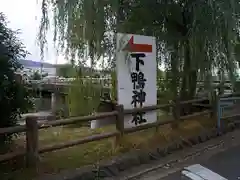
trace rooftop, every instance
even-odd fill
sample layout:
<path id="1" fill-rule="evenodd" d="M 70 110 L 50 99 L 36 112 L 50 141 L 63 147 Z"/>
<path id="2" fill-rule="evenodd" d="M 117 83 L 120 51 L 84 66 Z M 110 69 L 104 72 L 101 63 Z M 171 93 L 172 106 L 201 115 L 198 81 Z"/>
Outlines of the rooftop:
<path id="1" fill-rule="evenodd" d="M 53 64 L 48 63 L 44 62 L 29 60 L 25 60 L 21 59 L 20 61 L 19 59 L 19 63 L 24 66 L 27 67 L 37 67 L 35 68 L 39 67 L 39 69 L 42 65 L 44 68 L 55 68 L 55 65 Z"/>

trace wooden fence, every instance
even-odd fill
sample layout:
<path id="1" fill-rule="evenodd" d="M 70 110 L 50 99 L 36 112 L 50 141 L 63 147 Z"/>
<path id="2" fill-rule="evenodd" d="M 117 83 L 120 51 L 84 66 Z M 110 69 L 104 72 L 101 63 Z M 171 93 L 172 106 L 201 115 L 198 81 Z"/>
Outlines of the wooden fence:
<path id="1" fill-rule="evenodd" d="M 29 167 L 37 167 L 39 159 L 39 155 L 43 153 L 49 152 L 74 146 L 104 139 L 108 138 L 115 137 L 117 146 L 122 137 L 127 134 L 151 128 L 156 128 L 156 131 L 160 125 L 171 124 L 177 125 L 179 121 L 188 119 L 196 116 L 209 114 L 210 113 L 212 117 L 216 118 L 216 97 L 212 96 L 210 97 L 212 98 L 196 99 L 182 102 L 176 101 L 172 103 L 163 105 L 158 105 L 150 106 L 142 108 L 128 109 L 124 109 L 122 105 L 117 105 L 115 111 L 103 113 L 95 114 L 97 115 L 79 117 L 75 117 L 47 122 L 43 124 L 39 124 L 36 117 L 28 117 L 26 120 L 26 124 L 13 127 L 5 128 L 0 128 L 0 135 L 17 133 L 26 132 L 26 150 L 19 152 L 14 152 L 6 154 L 0 155 L 0 162 L 10 160 L 20 156 L 26 156 L 26 165 Z M 116 119 L 115 123 L 116 127 L 116 131 L 112 132 L 94 135 L 86 137 L 81 139 L 43 147 L 39 147 L 39 129 L 44 129 L 58 126 L 74 124 L 80 122 L 84 123 L 93 120 L 101 120 L 106 117 L 110 117 L 115 115 Z M 131 128 L 124 129 L 124 116 L 138 112 L 143 112 L 154 111 L 165 107 L 172 107 L 173 114 L 173 118 L 169 120 L 162 121 L 158 121 L 154 123 L 139 126 Z M 180 108 L 182 104 L 198 103 L 205 100 L 210 100 L 210 109 L 202 112 L 199 112 L 185 116 L 180 116 Z"/>

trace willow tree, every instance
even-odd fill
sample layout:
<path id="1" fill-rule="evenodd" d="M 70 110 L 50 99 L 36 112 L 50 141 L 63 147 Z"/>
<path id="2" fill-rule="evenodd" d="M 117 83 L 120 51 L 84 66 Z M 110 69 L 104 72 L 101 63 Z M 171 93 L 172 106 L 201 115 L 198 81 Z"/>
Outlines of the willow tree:
<path id="1" fill-rule="evenodd" d="M 113 38 L 111 32 L 113 32 L 116 26 L 116 9 L 118 0 L 75 0 L 71 1 L 59 0 L 42 0 L 42 17 L 38 39 L 40 43 L 41 52 L 43 53 L 46 42 L 46 34 L 49 29 L 49 24 L 52 19 L 54 26 L 54 41 L 58 44 L 57 48 L 65 53 L 69 57 L 73 59 L 77 59 L 84 63 L 87 58 L 91 58 L 91 65 L 94 66 L 97 60 L 99 60 L 102 56 L 106 57 L 106 56 L 110 57 L 113 52 Z M 53 18 L 49 20 L 49 13 L 51 10 L 53 14 Z"/>
<path id="2" fill-rule="evenodd" d="M 189 99 L 195 95 L 197 79 L 207 80 L 206 86 L 210 88 L 213 71 L 217 70 L 222 74 L 227 73 L 233 82 L 237 66 L 237 62 L 234 49 L 239 35 L 239 19 L 240 5 L 238 0 L 160 0 L 156 1 L 144 0 L 131 0 L 127 1 L 117 0 L 63 0 L 51 1 L 43 0 L 43 4 L 42 8 L 43 16 L 40 31 L 40 40 L 44 46 L 44 36 L 47 29 L 48 18 L 48 14 L 50 6 L 54 13 L 55 35 L 54 40 L 61 42 L 59 45 L 66 54 L 72 57 L 78 56 L 79 59 L 83 59 L 83 54 L 87 54 L 91 59 L 93 64 L 101 57 L 108 57 L 109 62 L 114 62 L 115 32 L 135 33 L 139 34 L 155 36 L 157 40 L 157 61 L 164 64 L 169 78 L 171 82 L 171 89 L 174 98 L 179 95 L 182 100 Z"/>
<path id="3" fill-rule="evenodd" d="M 47 42 L 46 37 L 47 32 L 49 29 L 49 24 L 54 23 L 54 42 L 56 43 L 58 50 L 64 52 L 67 58 L 68 58 L 73 62 L 78 63 L 80 67 L 85 65 L 86 61 L 90 59 L 91 68 L 88 70 L 93 71 L 94 66 L 96 68 L 96 63 L 106 58 L 111 60 L 112 62 L 114 49 L 113 45 L 114 38 L 112 37 L 112 33 L 105 33 L 110 32 L 115 28 L 115 15 L 116 11 L 115 9 L 117 1 L 115 0 L 104 1 L 100 0 L 86 0 L 82 1 L 74 0 L 69 1 L 61 0 L 42 0 L 42 17 L 38 39 L 40 43 L 41 53 L 44 54 L 45 46 Z M 73 112 L 79 112 L 79 109 L 90 109 L 85 112 L 90 112 L 94 107 L 85 107 L 91 105 L 91 103 L 85 103 L 86 101 L 90 101 L 96 102 L 99 90 L 98 88 L 91 88 L 92 84 L 88 82 L 86 83 L 80 76 L 84 75 L 82 73 L 78 73 L 75 84 L 70 91 L 69 97 L 70 109 L 70 115 L 80 115 Z M 51 19 L 49 14 L 53 14 L 53 18 Z M 83 72 L 80 68 L 79 72 Z M 95 97 L 88 97 L 93 95 Z"/>
<path id="4" fill-rule="evenodd" d="M 125 26 L 128 32 L 134 32 L 135 28 L 138 27 L 142 29 L 142 34 L 153 35 L 157 37 L 160 49 L 164 52 L 167 58 L 164 59 L 165 68 L 171 72 L 172 84 L 175 92 L 178 92 L 177 85 L 180 90 L 180 95 L 182 99 L 192 98 L 196 89 L 196 81 L 199 75 L 204 80 L 211 81 L 211 76 L 214 69 L 220 70 L 221 74 L 227 72 L 233 81 L 237 61 L 235 57 L 234 49 L 238 35 L 240 6 L 238 1 L 208 0 L 209 1 L 186 0 L 167 0 L 163 1 L 158 1 L 158 3 L 151 1 L 143 1 L 135 6 L 132 10 Z"/>

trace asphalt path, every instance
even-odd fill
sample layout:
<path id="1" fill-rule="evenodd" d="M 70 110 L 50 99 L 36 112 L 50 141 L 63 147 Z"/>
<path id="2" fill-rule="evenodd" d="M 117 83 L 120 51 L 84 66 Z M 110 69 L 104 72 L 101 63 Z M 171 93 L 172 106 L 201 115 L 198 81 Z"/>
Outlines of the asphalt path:
<path id="1" fill-rule="evenodd" d="M 107 178 L 107 180 L 181 180 L 181 171 L 187 167 L 195 164 L 199 164 L 204 167 L 212 171 L 229 180 L 240 180 L 240 130 L 235 130 L 224 135 L 197 145 L 182 150 L 171 154 L 154 163 L 150 164 L 141 165 L 139 166 L 124 172 L 117 177 Z M 214 180 L 210 178 L 209 180 Z"/>
<path id="2" fill-rule="evenodd" d="M 208 160 L 202 164 L 202 165 L 228 179 L 229 180 L 235 180 L 240 179 L 240 145 L 233 148 L 231 148 L 223 152 L 221 152 L 213 156 Z"/>
<path id="3" fill-rule="evenodd" d="M 200 164 L 205 167 L 216 173 L 229 180 L 236 180 L 240 179 L 240 145 L 237 146 L 229 149 L 228 149 L 222 152 L 220 152 L 212 156 L 208 159 L 204 161 L 200 162 L 194 162 Z M 164 178 L 161 178 L 161 180 L 180 180 L 181 178 L 181 172 L 180 170 L 176 172 L 171 174 Z"/>

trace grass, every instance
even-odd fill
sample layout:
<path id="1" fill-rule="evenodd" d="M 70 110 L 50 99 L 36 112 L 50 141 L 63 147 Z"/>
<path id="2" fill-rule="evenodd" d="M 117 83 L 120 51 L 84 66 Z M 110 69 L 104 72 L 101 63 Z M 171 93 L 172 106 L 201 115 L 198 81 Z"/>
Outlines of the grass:
<path id="1" fill-rule="evenodd" d="M 37 176 L 48 173 L 56 173 L 63 170 L 78 168 L 85 165 L 95 164 L 99 162 L 100 160 L 109 159 L 114 156 L 120 155 L 134 149 L 148 150 L 157 146 L 162 146 L 166 145 L 173 140 L 179 137 L 179 136 L 184 137 L 199 133 L 204 127 L 210 127 L 215 123 L 205 115 L 185 122 L 181 122 L 178 130 L 172 130 L 171 125 L 166 125 L 159 127 L 157 134 L 155 128 L 138 132 L 127 135 L 123 138 L 121 147 L 117 149 L 113 149 L 114 138 L 98 141 L 77 146 L 70 148 L 44 154 L 40 158 L 38 173 L 34 173 L 32 169 L 22 168 L 25 165 L 19 164 L 21 168 L 13 169 L 9 173 L 9 167 L 1 176 L 2 180 L 8 179 L 29 180 Z M 39 133 L 39 140 L 40 146 L 42 146 L 79 139 L 94 134 L 115 131 L 115 127 L 109 126 L 96 130 L 92 130 L 86 127 L 75 128 L 71 127 L 57 127 L 41 130 Z M 22 148 L 25 143 L 25 137 L 23 133 L 15 142 L 17 143 L 17 149 Z"/>

